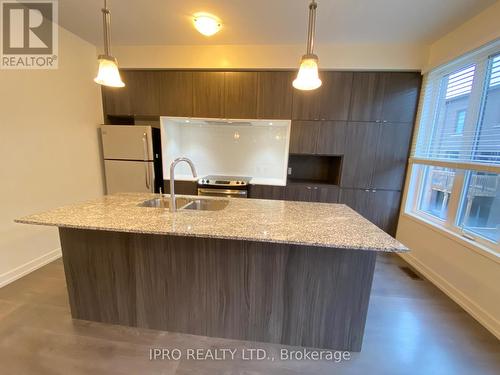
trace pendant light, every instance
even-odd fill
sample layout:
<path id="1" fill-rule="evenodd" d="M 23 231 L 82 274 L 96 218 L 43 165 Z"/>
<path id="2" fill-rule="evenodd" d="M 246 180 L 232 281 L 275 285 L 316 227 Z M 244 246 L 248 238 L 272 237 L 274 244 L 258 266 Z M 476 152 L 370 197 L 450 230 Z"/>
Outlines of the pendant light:
<path id="1" fill-rule="evenodd" d="M 99 55 L 98 57 L 99 67 L 97 77 L 93 80 L 97 83 L 105 86 L 116 87 L 124 87 L 125 85 L 122 80 L 119 73 L 117 61 L 110 53 L 110 12 L 107 8 L 107 0 L 104 0 L 104 8 L 102 8 L 103 20 L 104 51 L 104 55 Z"/>
<path id="2" fill-rule="evenodd" d="M 316 18 L 316 14 L 317 4 L 315 0 L 312 0 L 309 6 L 309 21 L 308 26 L 307 49 L 306 54 L 302 56 L 299 70 L 296 78 L 293 82 L 293 87 L 300 90 L 313 90 L 319 88 L 322 83 L 318 75 L 318 57 L 313 53 L 314 43 L 314 38 Z"/>

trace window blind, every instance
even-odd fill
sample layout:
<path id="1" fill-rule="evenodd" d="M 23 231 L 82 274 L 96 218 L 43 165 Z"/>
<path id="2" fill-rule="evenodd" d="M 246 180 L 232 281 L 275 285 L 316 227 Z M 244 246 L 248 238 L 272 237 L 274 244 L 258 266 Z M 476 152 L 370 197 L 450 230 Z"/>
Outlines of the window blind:
<path id="1" fill-rule="evenodd" d="M 475 54 L 469 59 L 461 59 L 458 63 L 427 73 L 424 78 L 423 87 L 417 119 L 417 134 L 413 141 L 411 158 L 423 161 L 439 161 L 443 165 L 458 168 L 464 164 L 478 164 L 480 169 L 484 166 L 500 167 L 500 53 L 500 41 L 496 47 L 496 54 Z"/>

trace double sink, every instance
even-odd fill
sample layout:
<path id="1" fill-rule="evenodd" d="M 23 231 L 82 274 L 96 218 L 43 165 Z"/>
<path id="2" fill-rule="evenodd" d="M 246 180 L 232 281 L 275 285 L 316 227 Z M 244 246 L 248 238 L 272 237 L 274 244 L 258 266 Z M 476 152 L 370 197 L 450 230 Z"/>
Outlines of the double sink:
<path id="1" fill-rule="evenodd" d="M 212 199 L 196 198 L 176 197 L 175 200 L 177 209 L 188 210 L 211 211 L 218 211 L 224 209 L 228 205 L 229 201 L 222 199 Z M 170 198 L 152 198 L 154 199 L 147 200 L 139 204 L 140 207 L 149 207 L 169 209 L 170 205 Z"/>

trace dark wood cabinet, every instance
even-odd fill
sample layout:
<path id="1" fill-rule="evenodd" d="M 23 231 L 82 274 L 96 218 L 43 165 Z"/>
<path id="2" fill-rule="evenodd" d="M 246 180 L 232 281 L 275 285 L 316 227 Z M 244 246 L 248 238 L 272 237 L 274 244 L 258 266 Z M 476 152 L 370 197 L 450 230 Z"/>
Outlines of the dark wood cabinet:
<path id="1" fill-rule="evenodd" d="M 353 72 L 321 72 L 320 77 L 323 82 L 322 86 L 316 90 L 310 91 L 293 90 L 293 105 L 292 118 L 295 120 L 347 120 L 348 118 L 353 76 Z"/>
<path id="2" fill-rule="evenodd" d="M 260 199 L 264 199 L 285 200 L 285 186 L 260 185 L 250 185 L 249 190 L 249 198 Z"/>
<path id="3" fill-rule="evenodd" d="M 315 121 L 292 121 L 291 127 L 289 149 L 290 154 L 316 154 L 318 139 L 319 135 L 320 123 Z"/>
<path id="4" fill-rule="evenodd" d="M 339 202 L 347 205 L 379 227 L 391 235 L 395 235 L 399 212 L 399 208 L 401 197 L 401 191 L 362 189 L 346 189 L 342 188 L 340 193 Z"/>
<path id="5" fill-rule="evenodd" d="M 379 142 L 380 124 L 368 122 L 361 122 L 357 123 L 348 123 L 346 133 L 345 151 L 342 169 L 341 186 L 353 188 L 371 188 L 372 179 Z"/>
<path id="6" fill-rule="evenodd" d="M 224 90 L 225 72 L 193 72 L 193 117 L 199 117 L 224 118 Z"/>
<path id="7" fill-rule="evenodd" d="M 408 123 L 384 123 L 362 122 L 360 123 L 351 123 L 347 124 L 346 140 L 341 182 L 342 187 L 352 188 L 373 189 L 402 190 L 403 187 L 413 125 Z"/>
<path id="8" fill-rule="evenodd" d="M 198 188 L 197 181 L 186 181 L 176 180 L 174 184 L 175 193 L 177 194 L 186 195 L 198 195 L 197 188 Z M 166 194 L 170 194 L 170 180 L 164 180 L 164 187 L 163 192 Z"/>
<path id="9" fill-rule="evenodd" d="M 313 186 L 309 185 L 297 183 L 289 183 L 286 187 L 286 191 L 285 196 L 286 200 L 293 201 L 298 201 L 311 202 L 313 198 Z"/>
<path id="10" fill-rule="evenodd" d="M 402 190 L 404 182 L 406 167 L 409 155 L 412 131 L 413 126 L 409 123 L 385 123 L 380 125 L 377 148 L 372 177 L 371 188 L 377 189 L 398 190 Z"/>
<path id="11" fill-rule="evenodd" d="M 337 203 L 339 196 L 339 190 L 338 186 L 330 185 L 320 185 L 300 183 L 289 183 L 286 187 L 286 191 L 285 196 L 286 200 L 295 201 L 315 202 L 332 203 Z"/>
<path id="12" fill-rule="evenodd" d="M 127 71 L 120 71 L 121 77 L 126 86 L 122 88 L 118 88 L 105 86 L 101 86 L 103 101 L 103 107 L 105 115 L 132 115 L 132 112 L 130 96 L 130 85 L 129 76 Z"/>
<path id="13" fill-rule="evenodd" d="M 294 120 L 320 120 L 321 112 L 321 87 L 315 90 L 309 91 L 304 91 L 293 89 L 293 95 L 292 118 Z"/>
<path id="14" fill-rule="evenodd" d="M 189 71 L 161 71 L 159 75 L 160 88 L 159 92 L 160 98 L 159 100 L 160 114 L 165 116 L 190 117 L 193 115 L 193 73 Z"/>
<path id="15" fill-rule="evenodd" d="M 349 120 L 352 121 L 377 121 L 381 120 L 382 114 L 384 95 L 384 84 L 387 73 L 373 72 L 354 72 L 353 87 Z"/>
<path id="16" fill-rule="evenodd" d="M 342 121 L 321 121 L 318 126 L 318 130 L 316 150 L 316 154 L 327 155 L 341 155 L 345 153 L 346 133 L 346 122 Z"/>
<path id="17" fill-rule="evenodd" d="M 234 118 L 253 119 L 257 117 L 257 100 L 258 78 L 258 72 L 225 72 L 224 107 L 225 118 Z"/>
<path id="18" fill-rule="evenodd" d="M 312 198 L 314 202 L 331 203 L 338 203 L 339 197 L 339 190 L 338 186 L 313 186 L 313 191 Z"/>
<path id="19" fill-rule="evenodd" d="M 421 83 L 421 74 L 417 72 L 393 72 L 389 73 L 385 73 L 384 92 L 384 100 L 381 120 L 385 122 L 394 122 L 413 123 L 415 119 Z"/>
<path id="20" fill-rule="evenodd" d="M 323 82 L 321 87 L 320 104 L 320 120 L 348 120 L 353 78 L 353 72 L 323 72 L 322 77 Z"/>
<path id="21" fill-rule="evenodd" d="M 341 121 L 293 121 L 291 127 L 289 152 L 293 154 L 308 154 L 331 155 L 342 155 L 344 151 L 346 132 L 346 123 Z"/>
<path id="22" fill-rule="evenodd" d="M 421 77 L 420 73 L 414 72 L 356 72 L 354 74 L 351 107 L 349 118 L 352 121 L 402 122 L 413 123 L 415 118 L 421 82 Z"/>
<path id="23" fill-rule="evenodd" d="M 291 119 L 293 87 L 292 86 L 293 76 L 292 72 L 280 71 L 274 72 L 259 72 L 258 75 L 257 112 L 257 117 L 261 119 Z"/>
<path id="24" fill-rule="evenodd" d="M 160 82 L 159 77 L 162 72 L 154 71 L 134 71 L 127 71 L 128 82 L 130 94 L 130 99 L 132 114 L 137 115 L 151 115 L 156 116 L 160 114 L 159 106 L 160 94 Z"/>

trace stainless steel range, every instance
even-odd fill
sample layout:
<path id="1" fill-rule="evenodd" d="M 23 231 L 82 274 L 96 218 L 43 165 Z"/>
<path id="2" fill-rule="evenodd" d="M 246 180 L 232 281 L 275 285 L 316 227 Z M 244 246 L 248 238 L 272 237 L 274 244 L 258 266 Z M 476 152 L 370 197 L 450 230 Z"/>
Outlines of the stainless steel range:
<path id="1" fill-rule="evenodd" d="M 247 198 L 248 194 L 248 188 L 251 177 L 232 176 L 221 176 L 209 175 L 198 180 L 198 195 L 207 196 L 220 196 L 224 197 Z"/>

